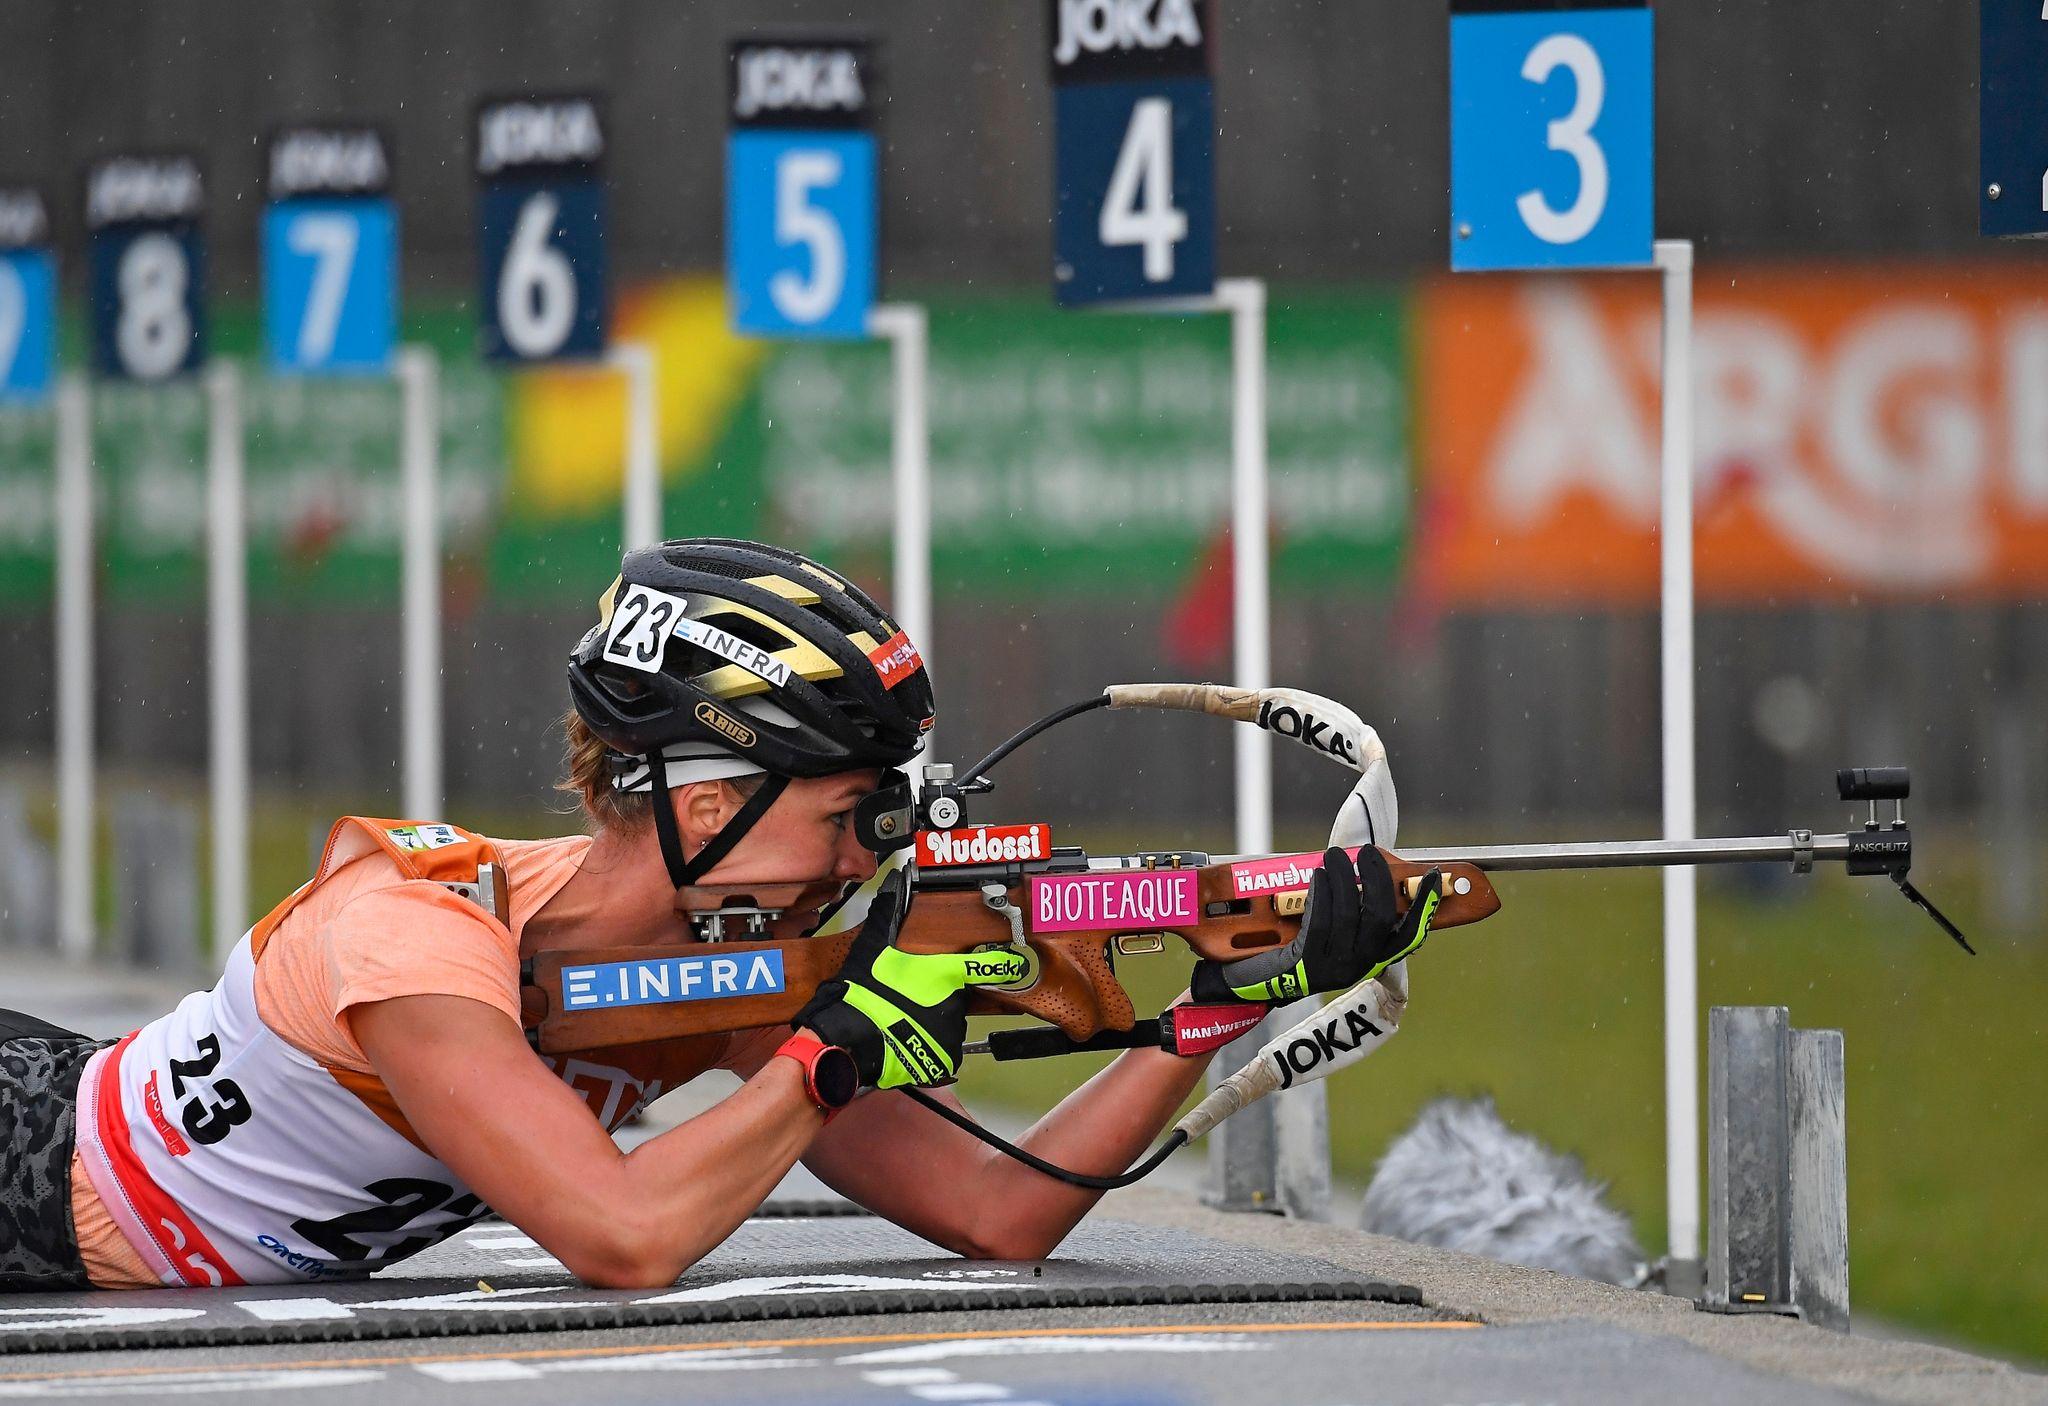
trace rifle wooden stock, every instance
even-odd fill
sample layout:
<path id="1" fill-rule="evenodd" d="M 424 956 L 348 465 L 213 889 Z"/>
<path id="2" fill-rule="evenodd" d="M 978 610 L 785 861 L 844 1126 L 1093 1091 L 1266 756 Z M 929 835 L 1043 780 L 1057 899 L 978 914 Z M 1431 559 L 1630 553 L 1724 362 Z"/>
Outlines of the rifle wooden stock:
<path id="1" fill-rule="evenodd" d="M 631 946 L 540 951 L 532 960 L 532 979 L 521 994 L 528 1025 L 537 1027 L 540 1051 L 553 1054 L 786 1024 L 842 966 L 854 936 L 844 933 L 833 936 L 722 942 L 689 941 Z M 1080 1042 L 1102 1031 L 1133 1029 L 1137 1013 L 1115 973 L 1111 945 L 1117 937 L 1158 931 L 1181 937 L 1197 955 L 1230 961 L 1293 939 L 1300 926 L 1299 910 L 1287 894 L 1236 897 L 1229 864 L 1213 864 L 1198 870 L 1197 891 L 1204 917 L 1195 925 L 1163 929 L 1145 924 L 1027 936 L 1039 968 L 1031 988 L 1012 992 L 981 988 L 973 992 L 971 1014 L 1033 1015 Z M 697 956 L 741 958 L 769 948 L 782 953 L 784 990 L 773 993 L 567 1010 L 557 1000 L 564 967 Z M 964 952 L 1011 943 L 1010 923 L 969 889 L 919 890 L 895 942 L 912 953 Z M 1501 902 L 1483 873 L 1469 864 L 1445 865 L 1445 891 L 1432 927 L 1444 928 L 1478 921 L 1498 911 Z M 1427 867 L 1388 855 L 1400 909 L 1407 909 L 1409 881 L 1427 873 Z M 685 891 L 687 908 L 716 908 L 735 895 L 727 890 Z M 1009 888 L 1010 901 L 1028 914 L 1029 882 Z M 767 906 L 784 895 L 754 889 L 748 892 Z"/>

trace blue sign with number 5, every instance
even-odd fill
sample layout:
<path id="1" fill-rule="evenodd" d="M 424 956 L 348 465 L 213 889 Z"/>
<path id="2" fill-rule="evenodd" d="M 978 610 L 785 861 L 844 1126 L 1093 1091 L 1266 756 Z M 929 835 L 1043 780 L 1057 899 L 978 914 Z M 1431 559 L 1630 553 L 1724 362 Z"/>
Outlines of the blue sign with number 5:
<path id="1" fill-rule="evenodd" d="M 878 157 L 872 117 L 877 101 L 874 45 L 866 39 L 779 36 L 738 39 L 729 49 L 727 196 L 727 263 L 732 325 L 744 335 L 851 338 L 863 337 L 878 281 Z"/>
<path id="2" fill-rule="evenodd" d="M 789 132 L 762 130 L 733 132 L 728 146 L 728 276 L 734 329 L 752 336 L 862 337 L 876 285 L 876 141 L 866 132 Z"/>
<path id="3" fill-rule="evenodd" d="M 1499 13 L 1500 4 L 1468 0 L 1451 15 L 1452 114 L 1450 263 L 1458 271 L 1525 268 L 1644 266 L 1653 259 L 1653 21 L 1647 8 L 1621 7 Z"/>

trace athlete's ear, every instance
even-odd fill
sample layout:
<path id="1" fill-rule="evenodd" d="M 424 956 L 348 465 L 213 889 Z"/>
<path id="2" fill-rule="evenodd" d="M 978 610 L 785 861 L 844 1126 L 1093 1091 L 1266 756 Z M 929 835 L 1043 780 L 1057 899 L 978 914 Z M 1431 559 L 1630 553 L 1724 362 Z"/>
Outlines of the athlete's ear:
<path id="1" fill-rule="evenodd" d="M 744 802 L 732 787 L 720 780 L 693 783 L 673 789 L 669 799 L 674 806 L 680 835 L 688 852 L 694 853 L 720 832 Z"/>

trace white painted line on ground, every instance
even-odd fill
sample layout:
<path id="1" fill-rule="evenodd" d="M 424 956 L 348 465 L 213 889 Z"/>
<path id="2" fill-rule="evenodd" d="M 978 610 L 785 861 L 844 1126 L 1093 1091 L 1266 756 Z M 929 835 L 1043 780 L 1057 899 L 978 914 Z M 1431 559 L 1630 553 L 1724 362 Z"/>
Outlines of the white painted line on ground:
<path id="1" fill-rule="evenodd" d="M 266 1322 L 290 1322 L 319 1320 L 346 1319 L 353 1316 L 351 1309 L 325 1298 L 307 1297 L 237 1301 L 236 1306 L 253 1317 Z"/>
<path id="2" fill-rule="evenodd" d="M 1088 1353 L 1152 1352 L 1172 1354 L 1269 1351 L 1270 1344 L 1221 1335 L 1182 1335 L 1148 1334 L 1121 1337 L 1043 1336 L 945 1340 L 851 1354 L 836 1359 L 840 1365 L 934 1362 L 951 1358 Z"/>
<path id="3" fill-rule="evenodd" d="M 969 1402 L 1008 1399 L 1012 1394 L 1010 1388 L 989 1383 L 960 1382 L 956 1383 L 909 1387 L 911 1395 L 927 1401 L 942 1402 Z"/>
<path id="4" fill-rule="evenodd" d="M 544 1373 L 537 1367 L 504 1359 L 415 1364 L 415 1370 L 426 1377 L 446 1383 L 476 1383 L 539 1379 Z"/>
<path id="5" fill-rule="evenodd" d="M 952 1371 L 941 1368 L 885 1368 L 861 1373 L 862 1378 L 872 1384 L 880 1386 L 913 1386 L 955 1381 L 958 1377 Z"/>

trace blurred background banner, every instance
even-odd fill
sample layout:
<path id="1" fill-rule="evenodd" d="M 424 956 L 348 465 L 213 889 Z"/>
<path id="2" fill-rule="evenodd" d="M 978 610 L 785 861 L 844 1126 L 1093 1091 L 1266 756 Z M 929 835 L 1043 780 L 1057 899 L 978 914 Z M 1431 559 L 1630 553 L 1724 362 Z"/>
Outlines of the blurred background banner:
<path id="1" fill-rule="evenodd" d="M 1695 333 L 1697 590 L 1703 602 L 2038 599 L 2048 586 L 2048 271 L 2014 264 L 1868 266 L 1711 266 L 1698 279 Z M 1421 569 L 1447 600 L 1477 604 L 1651 603 L 1657 594 L 1658 294 L 1646 279 L 1610 276 L 1569 279 L 1431 279 L 1419 296 L 1418 453 L 1433 531 L 1421 541 Z"/>
<path id="2" fill-rule="evenodd" d="M 952 296 L 931 299 L 937 579 L 949 589 L 1008 597 L 1075 595 L 1100 589 L 1105 562 L 1139 588 L 1175 588 L 1227 520 L 1229 367 L 1226 329 L 1214 319 L 1075 319 L 1035 298 Z M 869 344 L 774 345 L 731 335 L 718 282 L 684 277 L 630 290 L 622 300 L 621 333 L 657 348 L 666 521 L 675 534 L 760 534 L 836 559 L 884 560 L 890 524 L 887 351 Z M 411 336 L 444 346 L 442 457 L 444 528 L 465 581 L 501 600 L 587 605 L 616 572 L 626 395 L 619 378 L 571 366 L 497 378 L 478 366 L 461 313 L 413 313 Z M 1354 288 L 1309 294 L 1273 309 L 1270 357 L 1274 528 L 1279 582 L 1386 586 L 1400 564 L 1409 496 L 1407 301 L 1396 293 Z M 252 590 L 260 601 L 357 606 L 395 599 L 398 554 L 397 389 L 382 379 L 251 379 L 248 394 Z M 205 405 L 197 385 L 105 390 L 95 412 L 106 587 L 113 602 L 196 603 L 203 588 Z M 30 606 L 47 598 L 53 574 L 49 412 L 0 407 L 0 604 Z M 243 307 L 219 329 L 232 350 L 244 345 L 253 325 Z"/>

